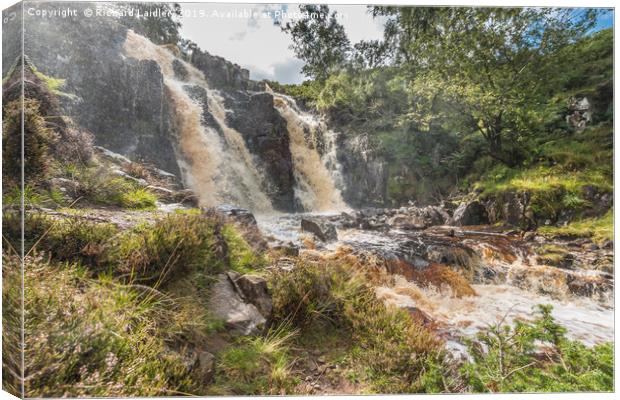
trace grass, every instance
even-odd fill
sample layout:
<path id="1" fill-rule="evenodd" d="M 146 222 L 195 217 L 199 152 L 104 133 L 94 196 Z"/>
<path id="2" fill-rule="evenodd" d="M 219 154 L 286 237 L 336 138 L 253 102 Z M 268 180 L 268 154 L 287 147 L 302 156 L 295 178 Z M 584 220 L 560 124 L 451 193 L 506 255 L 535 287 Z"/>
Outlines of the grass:
<path id="1" fill-rule="evenodd" d="M 601 244 L 609 240 L 613 241 L 614 237 L 613 208 L 601 217 L 584 219 L 571 222 L 568 225 L 559 227 L 555 226 L 544 226 L 539 228 L 538 232 L 544 236 L 551 238 L 556 237 L 583 238 L 591 238 L 596 244 Z"/>
<path id="2" fill-rule="evenodd" d="M 537 259 L 539 263 L 555 266 L 560 266 L 568 262 L 569 262 L 569 253 L 562 247 L 555 245 L 545 245 L 537 250 L 538 255 Z"/>
<path id="3" fill-rule="evenodd" d="M 137 289 L 105 278 L 93 279 L 86 270 L 75 264 L 51 263 L 40 257 L 30 257 L 27 261 L 25 283 L 26 397 L 78 397 L 178 395 L 197 391 L 197 386 L 181 354 L 168 351 L 167 342 L 175 340 L 175 336 L 169 327 L 176 318 L 175 308 L 156 296 L 150 296 Z"/>
<path id="4" fill-rule="evenodd" d="M 525 193 L 530 194 L 528 207 L 537 221 L 556 221 L 560 214 L 568 212 L 572 213 L 574 219 L 578 219 L 583 212 L 596 206 L 585 194 L 585 189 L 589 188 L 600 194 L 613 193 L 613 128 L 608 122 L 603 122 L 582 132 L 560 137 L 542 137 L 541 142 L 535 150 L 536 154 L 535 160 L 525 167 L 509 168 L 503 165 L 496 165 L 485 172 L 474 186 L 479 192 L 482 199 L 506 199 L 508 194 Z"/>
<path id="5" fill-rule="evenodd" d="M 292 361 L 290 343 L 296 334 L 296 331 L 292 331 L 285 325 L 281 325 L 262 336 L 241 338 L 219 355 L 219 369 L 213 390 L 216 393 L 230 393 L 238 395 L 283 395 L 291 392 L 298 382 L 291 372 Z"/>
<path id="6" fill-rule="evenodd" d="M 238 232 L 233 225 L 225 225 L 222 229 L 222 235 L 226 242 L 228 251 L 229 262 L 230 268 L 242 274 L 245 273 L 254 272 L 263 268 L 267 262 L 266 258 L 262 255 L 255 252 Z"/>
<path id="7" fill-rule="evenodd" d="M 318 323 L 328 324 L 347 335 L 351 344 L 347 357 L 357 376 L 367 384 L 369 392 L 382 393 L 400 393 L 433 390 L 422 383 L 428 378 L 426 366 L 433 360 L 440 357 L 440 342 L 432 333 L 412 319 L 406 311 L 385 306 L 375 295 L 374 290 L 366 284 L 364 278 L 350 266 L 328 262 L 316 264 L 300 263 L 290 272 L 277 272 L 272 281 L 274 309 L 274 321 L 290 323 L 299 330 L 302 335 Z"/>
<path id="8" fill-rule="evenodd" d="M 110 173 L 106 167 L 100 166 L 90 166 L 84 167 L 72 165 L 67 165 L 64 169 L 64 175 L 69 179 L 73 181 L 75 185 L 75 192 L 71 194 L 75 197 L 94 204 L 116 206 L 130 209 L 153 210 L 156 206 L 157 196 L 148 190 L 139 186 L 136 182 L 130 180 Z"/>

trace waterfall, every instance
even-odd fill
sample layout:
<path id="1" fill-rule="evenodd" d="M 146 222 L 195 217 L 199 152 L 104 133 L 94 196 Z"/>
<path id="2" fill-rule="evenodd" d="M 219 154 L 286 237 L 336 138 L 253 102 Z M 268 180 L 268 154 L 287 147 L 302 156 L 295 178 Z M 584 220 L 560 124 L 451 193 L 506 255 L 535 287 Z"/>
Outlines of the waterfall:
<path id="1" fill-rule="evenodd" d="M 335 153 L 335 132 L 326 129 L 316 117 L 308 113 L 300 111 L 292 97 L 273 92 L 274 100 L 274 105 L 286 122 L 289 135 L 290 149 L 293 160 L 294 174 L 297 185 L 294 193 L 306 211 L 335 211 L 348 209 L 335 182 L 342 180 L 341 168 L 337 161 Z M 323 159 L 316 147 L 319 141 L 323 141 L 327 150 Z"/>
<path id="2" fill-rule="evenodd" d="M 210 89 L 203 73 L 191 65 L 177 58 L 168 50 L 129 30 L 124 45 L 124 51 L 127 56 L 142 60 L 155 60 L 159 65 L 163 75 L 167 94 L 171 98 L 179 131 L 177 160 L 183 175 L 184 183 L 198 195 L 201 206 L 213 206 L 224 203 L 230 203 L 261 213 L 274 212 L 271 202 L 261 185 L 265 178 L 257 167 L 253 156 L 249 151 L 241 134 L 226 124 L 226 112 L 223 99 L 216 90 Z M 203 105 L 188 94 L 188 88 L 199 87 L 205 90 L 208 104 Z M 182 81 L 174 74 L 173 62 L 179 62 L 188 72 L 188 77 Z M 208 107 L 218 126 L 210 126 L 203 120 L 203 107 Z"/>

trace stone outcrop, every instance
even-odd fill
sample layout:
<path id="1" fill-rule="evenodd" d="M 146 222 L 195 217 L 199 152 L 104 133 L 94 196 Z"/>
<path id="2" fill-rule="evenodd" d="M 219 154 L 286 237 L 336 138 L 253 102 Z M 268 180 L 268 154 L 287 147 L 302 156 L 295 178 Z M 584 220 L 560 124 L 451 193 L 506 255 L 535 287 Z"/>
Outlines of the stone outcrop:
<path id="1" fill-rule="evenodd" d="M 236 282 L 239 278 L 238 274 L 232 272 L 218 275 L 218 278 L 212 289 L 212 293 L 209 304 L 209 309 L 213 312 L 215 316 L 224 320 L 231 332 L 242 335 L 258 334 L 264 327 L 267 320 L 256 305 L 246 301 L 245 296 L 249 296 L 259 293 L 259 289 L 254 289 L 246 295 L 245 292 L 239 290 Z M 263 310 L 267 309 L 266 300 L 260 297 L 260 302 L 256 302 Z M 246 288 L 251 286 L 247 280 L 243 284 Z M 258 297 L 254 297 L 255 301 L 259 299 Z"/>
<path id="2" fill-rule="evenodd" d="M 329 242 L 338 240 L 337 232 L 335 226 L 331 223 L 327 221 L 322 221 L 315 218 L 303 218 L 301 221 L 301 230 L 312 233 L 316 237 L 323 242 Z"/>
<path id="3" fill-rule="evenodd" d="M 457 226 L 476 225 L 488 224 L 489 222 L 487 211 L 484 205 L 477 201 L 473 201 L 469 202 L 464 202 L 459 205 L 452 216 L 452 223 Z"/>

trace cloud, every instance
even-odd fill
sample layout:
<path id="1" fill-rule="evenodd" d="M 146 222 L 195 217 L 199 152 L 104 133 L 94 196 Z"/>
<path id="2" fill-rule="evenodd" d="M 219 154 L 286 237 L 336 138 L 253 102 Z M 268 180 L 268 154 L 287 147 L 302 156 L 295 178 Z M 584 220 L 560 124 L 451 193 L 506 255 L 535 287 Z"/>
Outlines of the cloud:
<path id="1" fill-rule="evenodd" d="M 273 64 L 274 75 L 277 81 L 281 83 L 287 84 L 292 83 L 301 83 L 304 79 L 304 75 L 300 72 L 304 64 L 300 59 L 293 58 L 286 61 Z"/>
<path id="2" fill-rule="evenodd" d="M 250 78 L 254 80 L 260 80 L 265 79 L 277 81 L 284 84 L 297 84 L 303 82 L 305 78 L 301 71 L 304 64 L 300 59 L 291 58 L 284 61 L 271 64 L 269 70 L 253 65 L 248 66 L 250 73 Z"/>
<path id="3" fill-rule="evenodd" d="M 233 34 L 229 37 L 229 40 L 234 41 L 242 41 L 246 36 L 248 32 L 246 31 L 240 31 L 242 32 L 237 32 Z"/>

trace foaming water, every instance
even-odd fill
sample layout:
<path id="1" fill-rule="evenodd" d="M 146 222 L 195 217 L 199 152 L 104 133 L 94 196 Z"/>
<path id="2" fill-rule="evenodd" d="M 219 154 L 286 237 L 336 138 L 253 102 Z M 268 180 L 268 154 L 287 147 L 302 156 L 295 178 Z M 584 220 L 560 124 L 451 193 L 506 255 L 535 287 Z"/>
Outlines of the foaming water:
<path id="1" fill-rule="evenodd" d="M 294 167 L 294 174 L 297 184 L 295 194 L 305 210 L 324 211 L 331 211 L 344 210 L 348 208 L 342 198 L 341 193 L 334 181 L 339 175 L 337 161 L 335 155 L 333 132 L 326 131 L 326 144 L 330 147 L 324 161 L 315 147 L 315 141 L 320 132 L 320 123 L 314 116 L 300 111 L 291 97 L 273 92 L 275 107 L 286 121 L 289 134 L 290 146 Z M 332 174 L 329 170 L 337 172 Z"/>
<path id="2" fill-rule="evenodd" d="M 614 340 L 614 312 L 611 306 L 606 307 L 589 298 L 582 297 L 562 300 L 534 293 L 507 284 L 497 285 L 485 285 L 481 284 L 471 285 L 478 295 L 458 298 L 451 295 L 448 290 L 439 290 L 419 287 L 414 283 L 408 281 L 403 277 L 397 277 L 394 287 L 382 288 L 383 296 L 396 304 L 400 302 L 411 302 L 407 305 L 414 306 L 426 312 L 446 330 L 466 336 L 471 336 L 482 330 L 503 320 L 507 323 L 512 323 L 515 319 L 532 320 L 535 316 L 533 309 L 540 304 L 548 304 L 553 306 L 552 314 L 556 321 L 567 329 L 567 335 L 574 340 L 578 340 L 587 345 L 591 345 Z"/>
<path id="3" fill-rule="evenodd" d="M 202 206 L 213 206 L 223 203 L 232 203 L 260 213 L 273 213 L 272 204 L 261 185 L 264 179 L 247 147 L 241 134 L 226 124 L 226 111 L 223 105 L 223 100 L 217 91 L 210 89 L 204 75 L 193 66 L 175 57 L 170 51 L 129 30 L 123 48 L 127 55 L 140 60 L 149 59 L 158 62 L 164 76 L 164 83 L 174 106 L 176 122 L 179 128 L 178 149 L 180 153 L 179 164 L 185 183 L 196 192 Z M 203 122 L 203 106 L 187 94 L 186 86 L 201 86 L 207 94 L 208 106 L 218 126 L 208 126 Z M 189 77 L 186 81 L 178 80 L 174 73 L 173 64 L 175 60 L 181 63 L 189 73 Z M 218 127 L 224 135 L 219 134 Z"/>

